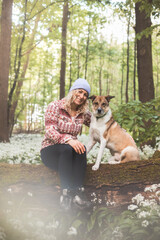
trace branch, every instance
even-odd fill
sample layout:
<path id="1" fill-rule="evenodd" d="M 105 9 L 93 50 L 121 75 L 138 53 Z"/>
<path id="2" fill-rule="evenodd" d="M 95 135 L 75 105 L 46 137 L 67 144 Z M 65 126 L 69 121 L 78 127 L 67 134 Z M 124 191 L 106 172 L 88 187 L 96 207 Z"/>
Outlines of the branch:
<path id="1" fill-rule="evenodd" d="M 25 11 L 24 15 L 23 28 L 23 34 L 19 49 L 19 52 L 17 48 L 17 50 L 19 59 L 18 60 L 18 66 L 16 70 L 15 68 L 15 77 L 14 82 L 9 94 L 8 103 L 8 115 L 10 110 L 13 94 L 16 87 L 17 80 L 18 78 L 21 65 L 21 60 L 22 54 L 21 56 L 22 48 L 25 38 L 26 24 L 27 5 L 28 0 L 25 0 Z"/>
<path id="2" fill-rule="evenodd" d="M 53 2 L 48 5 L 40 10 L 40 11 L 36 13 L 36 14 L 29 18 L 27 18 L 27 22 L 28 21 L 32 19 L 37 15 L 45 10 L 49 7 L 53 5 L 54 4 L 58 3 L 62 3 L 65 1 L 56 1 L 58 2 Z"/>

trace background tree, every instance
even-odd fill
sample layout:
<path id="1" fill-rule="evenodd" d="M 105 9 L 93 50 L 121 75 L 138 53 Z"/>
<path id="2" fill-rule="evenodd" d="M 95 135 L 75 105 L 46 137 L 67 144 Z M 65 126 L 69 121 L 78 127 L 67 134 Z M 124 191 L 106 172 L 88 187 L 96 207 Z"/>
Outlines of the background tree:
<path id="1" fill-rule="evenodd" d="M 3 141 L 9 141 L 8 120 L 7 102 L 8 100 L 8 83 L 9 75 L 10 59 L 10 55 L 11 35 L 12 15 L 12 8 L 13 0 L 4 0 L 2 1 L 1 22 L 0 45 L 0 105 L 1 103 L 0 112 L 0 142 Z"/>
<path id="2" fill-rule="evenodd" d="M 147 13 L 145 9 L 142 10 L 142 5 L 141 1 L 140 1 L 135 4 L 136 20 L 136 26 L 137 42 L 137 61 L 138 73 L 139 93 L 139 100 L 143 102 L 147 102 L 155 97 L 154 92 L 153 72 L 152 59 L 152 43 L 151 34 L 150 32 L 145 34 L 144 31 L 149 31 L 149 28 L 151 28 L 151 18 L 150 13 L 151 15 L 151 11 L 150 8 L 148 12 Z M 148 4 L 151 9 L 151 2 L 153 2 L 149 0 L 145 0 L 146 4 L 148 3 Z"/>
<path id="3" fill-rule="evenodd" d="M 9 79 L 9 102 L 10 122 L 14 131 L 19 127 L 27 131 L 36 131 L 44 127 L 44 113 L 48 103 L 60 97 L 59 89 L 61 84 L 64 97 L 73 81 L 80 77 L 84 78 L 86 72 L 86 77 L 90 84 L 93 94 L 111 94 L 117 97 L 111 102 L 113 110 L 117 109 L 121 103 L 125 103 L 125 93 L 127 89 L 128 103 L 138 97 L 138 81 L 135 57 L 136 56 L 135 33 L 133 27 L 135 20 L 134 2 L 128 0 L 124 3 L 120 2 L 117 8 L 112 2 L 109 6 L 106 1 L 75 1 L 68 0 L 68 17 L 65 47 L 67 51 L 65 58 L 62 58 L 62 14 L 65 0 L 44 0 L 40 1 L 34 0 L 14 0 L 13 5 L 12 37 L 10 70 Z M 159 29 L 155 19 L 158 15 L 159 8 L 157 1 L 153 0 L 151 4 L 144 1 L 140 8 L 150 15 L 152 9 L 153 21 L 153 25 L 137 35 L 139 37 L 145 33 L 144 37 L 151 33 L 153 37 L 152 47 L 153 49 L 153 66 L 154 84 L 156 87 L 156 96 L 160 94 L 160 89 L 158 85 L 159 81 L 160 68 L 158 55 L 159 51 L 158 43 L 159 39 Z M 65 76 L 62 84 L 60 83 L 61 73 L 61 63 L 65 59 Z M 130 18 L 130 34 L 127 48 L 127 30 L 129 16 Z M 119 19 L 117 25 L 113 24 Z M 129 56 L 127 62 L 127 49 Z M 121 28 L 121 34 L 117 34 Z M 129 80 L 127 84 L 127 75 Z"/>
<path id="4" fill-rule="evenodd" d="M 65 95 L 65 81 L 66 65 L 66 56 L 67 40 L 67 31 L 68 15 L 69 13 L 68 8 L 68 4 L 69 6 L 68 0 L 66 0 L 65 2 L 64 0 L 63 11 L 62 27 L 61 48 L 61 61 L 60 78 L 60 99 L 64 97 Z"/>

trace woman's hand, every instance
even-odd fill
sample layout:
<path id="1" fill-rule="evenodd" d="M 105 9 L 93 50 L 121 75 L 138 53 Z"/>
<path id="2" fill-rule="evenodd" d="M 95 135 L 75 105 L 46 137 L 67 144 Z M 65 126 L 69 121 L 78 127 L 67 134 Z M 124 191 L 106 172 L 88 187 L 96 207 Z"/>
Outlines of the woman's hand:
<path id="1" fill-rule="evenodd" d="M 73 147 L 75 151 L 79 154 L 81 154 L 85 152 L 86 150 L 83 144 L 77 140 L 72 140 L 74 139 L 70 140 L 67 142 L 66 143 Z"/>

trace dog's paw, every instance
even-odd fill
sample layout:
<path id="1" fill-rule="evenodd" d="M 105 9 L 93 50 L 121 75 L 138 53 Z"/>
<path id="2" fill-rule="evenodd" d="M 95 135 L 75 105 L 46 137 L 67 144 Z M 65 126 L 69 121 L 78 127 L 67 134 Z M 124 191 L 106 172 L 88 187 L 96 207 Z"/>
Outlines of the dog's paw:
<path id="1" fill-rule="evenodd" d="M 93 171 L 95 171 L 99 169 L 99 166 L 97 165 L 93 165 L 92 168 Z"/>

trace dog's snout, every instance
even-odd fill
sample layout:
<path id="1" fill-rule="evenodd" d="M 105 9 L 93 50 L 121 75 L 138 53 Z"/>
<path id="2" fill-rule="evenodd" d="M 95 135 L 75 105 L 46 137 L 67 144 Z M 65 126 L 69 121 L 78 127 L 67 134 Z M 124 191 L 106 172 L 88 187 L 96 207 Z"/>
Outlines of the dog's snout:
<path id="1" fill-rule="evenodd" d="M 101 113 L 102 109 L 100 108 L 98 108 L 98 113 Z"/>

